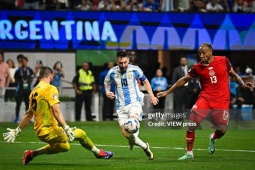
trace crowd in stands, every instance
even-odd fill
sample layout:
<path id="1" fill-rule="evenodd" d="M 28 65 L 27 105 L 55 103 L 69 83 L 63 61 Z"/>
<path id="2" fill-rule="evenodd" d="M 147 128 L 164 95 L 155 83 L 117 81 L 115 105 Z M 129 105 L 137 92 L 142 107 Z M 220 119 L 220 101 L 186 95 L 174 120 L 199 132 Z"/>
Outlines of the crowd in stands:
<path id="1" fill-rule="evenodd" d="M 17 9 L 52 10 L 74 10 L 93 11 L 97 10 L 102 11 L 139 11 L 156 12 L 160 11 L 165 12 L 228 12 L 236 12 L 240 13 L 251 12 L 255 12 L 255 0 L 0 0 L 0 9 Z"/>

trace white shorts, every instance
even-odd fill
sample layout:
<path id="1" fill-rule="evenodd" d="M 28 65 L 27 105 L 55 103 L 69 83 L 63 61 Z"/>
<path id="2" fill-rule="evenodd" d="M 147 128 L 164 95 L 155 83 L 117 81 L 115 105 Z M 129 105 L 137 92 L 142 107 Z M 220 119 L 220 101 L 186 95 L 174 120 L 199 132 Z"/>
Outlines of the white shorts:
<path id="1" fill-rule="evenodd" d="M 120 126 L 124 124 L 124 122 L 132 116 L 137 117 L 139 121 L 142 121 L 143 112 L 141 102 L 137 101 L 138 102 L 135 102 L 126 106 L 119 110 L 117 110 L 118 120 Z"/>

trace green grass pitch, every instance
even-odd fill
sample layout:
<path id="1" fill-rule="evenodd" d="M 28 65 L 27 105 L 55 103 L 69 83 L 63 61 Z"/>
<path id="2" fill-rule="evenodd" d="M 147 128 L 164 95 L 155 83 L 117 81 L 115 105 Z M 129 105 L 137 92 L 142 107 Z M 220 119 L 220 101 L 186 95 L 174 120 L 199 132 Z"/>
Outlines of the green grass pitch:
<path id="1" fill-rule="evenodd" d="M 37 157 L 27 165 L 22 165 L 21 160 L 24 150 L 29 149 L 36 149 L 44 145 L 36 136 L 33 130 L 32 124 L 29 124 L 13 144 L 9 144 L 3 141 L 3 138 L 1 134 L 0 147 L 1 154 L 0 165 L 0 170 L 17 170 L 21 169 L 32 170 L 62 170 L 107 169 L 115 170 L 130 169 L 144 169 L 148 170 L 153 169 L 157 170 L 170 169 L 182 170 L 186 169 L 190 170 L 197 169 L 210 169 L 249 170 L 255 168 L 255 130 L 228 130 L 225 136 L 216 142 L 216 150 L 214 155 L 209 155 L 207 151 L 209 134 L 213 132 L 213 129 L 201 130 L 197 130 L 194 148 L 194 153 L 195 159 L 192 161 L 179 161 L 176 159 L 185 153 L 185 129 L 179 130 L 172 130 L 149 128 L 144 127 L 143 122 L 141 126 L 139 138 L 149 142 L 154 155 L 154 160 L 148 160 L 142 149 L 135 147 L 133 151 L 128 150 L 127 140 L 123 136 L 118 126 L 118 122 L 74 122 L 69 124 L 85 130 L 88 135 L 96 145 L 100 148 L 114 152 L 114 156 L 111 160 L 96 159 L 92 153 L 82 148 L 78 142 L 73 142 L 69 152 L 52 155 L 44 155 Z M 0 123 L 0 133 L 6 132 L 6 127 L 15 128 L 18 124 L 8 123 Z"/>

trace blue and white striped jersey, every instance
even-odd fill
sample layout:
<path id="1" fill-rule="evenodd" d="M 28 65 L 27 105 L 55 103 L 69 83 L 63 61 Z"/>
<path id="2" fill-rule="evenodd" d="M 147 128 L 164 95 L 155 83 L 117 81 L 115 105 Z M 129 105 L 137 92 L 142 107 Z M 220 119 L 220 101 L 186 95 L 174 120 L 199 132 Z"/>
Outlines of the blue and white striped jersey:
<path id="1" fill-rule="evenodd" d="M 141 91 L 140 91 L 138 86 L 137 79 L 140 79 L 142 82 L 146 80 L 146 76 L 144 75 L 142 70 L 137 66 L 131 65 L 129 64 L 126 71 L 122 72 L 121 71 L 118 66 L 116 66 L 110 69 L 105 78 L 104 83 L 108 85 L 113 81 L 115 84 L 116 107 L 117 110 L 134 102 L 139 101 L 139 102 L 143 100 L 142 98 Z"/>

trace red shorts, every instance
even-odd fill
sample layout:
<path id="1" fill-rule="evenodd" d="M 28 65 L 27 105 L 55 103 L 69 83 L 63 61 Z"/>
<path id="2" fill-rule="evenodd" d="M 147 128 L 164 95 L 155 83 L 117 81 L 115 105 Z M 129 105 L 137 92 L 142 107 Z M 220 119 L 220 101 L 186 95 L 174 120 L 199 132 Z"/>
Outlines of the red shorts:
<path id="1" fill-rule="evenodd" d="M 214 125 L 216 126 L 221 125 L 228 125 L 229 117 L 229 102 L 210 101 L 203 97 L 199 97 L 197 101 L 193 106 L 192 108 L 192 112 L 190 116 L 190 120 L 194 122 L 198 125 L 199 124 L 206 118 Z"/>

